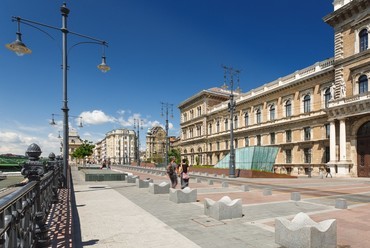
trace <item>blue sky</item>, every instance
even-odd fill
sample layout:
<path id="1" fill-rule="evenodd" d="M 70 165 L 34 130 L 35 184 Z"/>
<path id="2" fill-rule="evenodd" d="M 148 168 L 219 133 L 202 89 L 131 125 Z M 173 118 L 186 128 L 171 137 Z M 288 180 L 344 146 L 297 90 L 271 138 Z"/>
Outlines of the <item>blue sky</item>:
<path id="1" fill-rule="evenodd" d="M 0 94 L 0 154 L 7 153 L 23 154 L 31 143 L 39 143 L 45 157 L 51 152 L 59 153 L 58 131 L 62 131 L 62 125 L 50 126 L 51 114 L 56 113 L 55 119 L 60 125 L 62 121 L 62 72 L 61 31 L 45 29 L 54 39 L 34 28 L 25 25 L 21 26 L 22 40 L 33 52 L 20 58 L 3 46 L 15 40 L 16 23 L 11 21 L 11 16 L 17 16 L 61 28 L 60 6 L 65 2 L 70 10 L 68 21 L 68 30 L 107 41 L 110 45 L 106 50 L 107 63 L 112 69 L 107 73 L 101 73 L 96 67 L 101 61 L 102 50 L 99 45 L 87 44 L 77 46 L 68 52 L 69 65 L 68 78 L 68 105 L 70 116 L 83 116 L 84 128 L 78 128 L 77 118 L 70 117 L 70 128 L 76 129 L 82 139 L 95 142 L 104 138 L 106 133 L 117 128 L 133 129 L 133 118 L 143 119 L 143 129 L 141 133 L 141 149 L 145 149 L 145 131 L 154 125 L 164 125 L 166 118 L 161 116 L 161 102 L 173 104 L 173 118 L 169 118 L 170 127 L 169 135 L 180 136 L 178 104 L 202 90 L 223 85 L 222 64 L 240 69 L 240 88 L 245 92 L 323 60 L 333 57 L 333 29 L 321 19 L 333 11 L 332 0 L 313 0 L 309 1 L 277 0 L 256 1 L 242 0 L 89 0 L 68 1 L 54 0 L 3 0 L 0 12 L 1 43 L 0 56 L 1 87 Z M 85 40 L 69 34 L 68 47 Z"/>

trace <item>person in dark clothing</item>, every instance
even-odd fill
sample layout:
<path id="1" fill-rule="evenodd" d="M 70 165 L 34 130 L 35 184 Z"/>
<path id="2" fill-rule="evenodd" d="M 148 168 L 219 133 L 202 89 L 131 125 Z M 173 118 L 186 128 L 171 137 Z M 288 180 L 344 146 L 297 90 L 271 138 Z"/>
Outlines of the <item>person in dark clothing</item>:
<path id="1" fill-rule="evenodd" d="M 184 189 L 185 187 L 189 187 L 189 166 L 186 159 L 183 159 L 179 169 L 181 172 L 181 189 Z"/>
<path id="2" fill-rule="evenodd" d="M 178 184 L 177 173 L 178 167 L 177 169 L 177 164 L 175 162 L 175 157 L 173 156 L 170 157 L 170 162 L 167 167 L 167 173 L 169 177 L 171 184 L 171 188 L 176 188 L 177 184 Z"/>
<path id="3" fill-rule="evenodd" d="M 331 179 L 332 177 L 331 170 L 329 166 L 326 166 L 326 172 L 327 172 L 326 176 L 327 178 L 330 174 Z"/>

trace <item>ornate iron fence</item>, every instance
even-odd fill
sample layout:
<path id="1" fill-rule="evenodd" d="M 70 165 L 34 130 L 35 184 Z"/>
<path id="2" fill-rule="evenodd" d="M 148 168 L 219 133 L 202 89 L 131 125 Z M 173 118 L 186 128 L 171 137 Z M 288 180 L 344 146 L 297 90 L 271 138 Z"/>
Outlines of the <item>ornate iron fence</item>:
<path id="1" fill-rule="evenodd" d="M 49 157 L 50 161 L 45 165 L 38 160 L 41 153 L 40 149 L 36 144 L 32 144 L 25 153 L 29 156 L 29 160 L 23 164 L 22 174 L 27 177 L 28 183 L 17 190 L 7 195 L 0 199 L 0 248 L 15 248 L 19 247 L 23 248 L 34 247 L 46 247 L 50 245 L 50 239 L 48 236 L 49 227 L 45 224 L 53 203 L 58 202 L 58 189 L 61 185 L 61 160 L 55 160 L 55 155 L 50 153 Z"/>

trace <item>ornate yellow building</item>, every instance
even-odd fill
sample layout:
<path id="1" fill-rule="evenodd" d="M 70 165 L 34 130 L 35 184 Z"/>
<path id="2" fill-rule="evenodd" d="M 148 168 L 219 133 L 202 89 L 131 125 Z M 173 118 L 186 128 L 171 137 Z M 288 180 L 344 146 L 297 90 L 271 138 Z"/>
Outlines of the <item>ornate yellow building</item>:
<path id="1" fill-rule="evenodd" d="M 317 175 L 327 165 L 331 167 L 333 176 L 370 176 L 370 96 L 368 88 L 368 79 L 370 75 L 370 52 L 368 48 L 368 32 L 370 28 L 369 0 L 335 0 L 334 5 L 334 12 L 324 17 L 324 21 L 334 28 L 335 36 L 335 51 L 334 58 L 322 61 L 245 93 L 234 92 L 236 105 L 234 115 L 230 117 L 229 106 L 230 90 L 223 88 L 214 88 L 202 91 L 179 104 L 181 116 L 181 140 L 179 144 L 183 157 L 188 158 L 190 164 L 203 164 L 214 165 L 230 152 L 230 123 L 233 122 L 234 144 L 235 149 L 248 146 L 278 146 L 279 150 L 275 163 L 275 171 L 279 173 L 289 173 L 293 175 L 305 175 L 312 169 L 312 175 Z M 236 167 L 243 162 L 236 160 Z"/>

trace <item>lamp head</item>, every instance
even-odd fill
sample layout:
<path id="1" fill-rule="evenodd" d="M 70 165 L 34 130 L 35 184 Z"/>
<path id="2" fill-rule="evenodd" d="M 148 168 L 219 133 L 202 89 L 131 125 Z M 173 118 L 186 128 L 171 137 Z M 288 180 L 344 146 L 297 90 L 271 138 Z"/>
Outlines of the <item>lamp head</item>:
<path id="1" fill-rule="evenodd" d="M 31 49 L 27 48 L 27 47 L 22 41 L 21 37 L 21 33 L 20 32 L 16 32 L 17 36 L 15 41 L 9 44 L 6 44 L 6 47 L 10 50 L 14 52 L 19 56 L 23 56 L 24 54 L 28 54 L 32 53 Z"/>
<path id="2" fill-rule="evenodd" d="M 102 63 L 97 66 L 99 70 L 100 70 L 104 73 L 105 73 L 111 69 L 106 63 L 106 57 L 104 56 L 102 56 Z"/>

